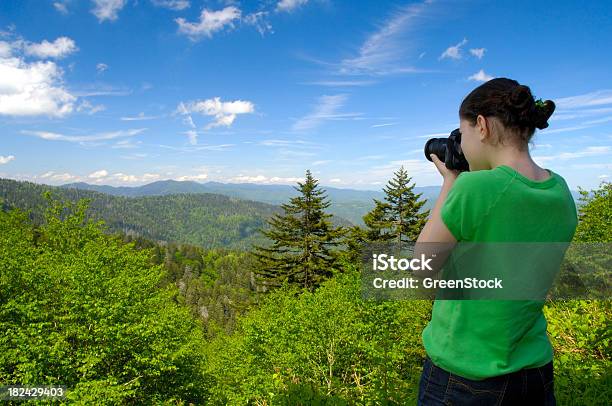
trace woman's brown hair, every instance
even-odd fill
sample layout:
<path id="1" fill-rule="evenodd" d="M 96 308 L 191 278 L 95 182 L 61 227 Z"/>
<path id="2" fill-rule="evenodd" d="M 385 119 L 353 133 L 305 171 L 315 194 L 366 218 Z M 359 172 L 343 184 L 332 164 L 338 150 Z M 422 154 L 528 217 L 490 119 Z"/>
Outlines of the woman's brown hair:
<path id="1" fill-rule="evenodd" d="M 517 137 L 521 148 L 527 144 L 533 135 L 536 128 L 543 129 L 548 127 L 548 120 L 555 110 L 555 103 L 550 100 L 536 102 L 529 87 L 520 84 L 515 80 L 504 78 L 495 78 L 479 86 L 466 96 L 461 105 L 459 111 L 460 117 L 475 125 L 478 114 L 487 117 L 496 117 L 504 126 Z"/>

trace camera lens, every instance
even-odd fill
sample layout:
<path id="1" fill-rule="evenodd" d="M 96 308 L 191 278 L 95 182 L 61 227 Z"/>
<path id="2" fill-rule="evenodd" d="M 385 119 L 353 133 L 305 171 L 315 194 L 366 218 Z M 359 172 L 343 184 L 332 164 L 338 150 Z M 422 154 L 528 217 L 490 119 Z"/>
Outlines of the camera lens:
<path id="1" fill-rule="evenodd" d="M 434 154 L 443 162 L 445 162 L 446 156 L 447 147 L 448 139 L 446 138 L 432 138 L 427 141 L 425 145 L 424 150 L 425 156 L 427 160 L 432 161 L 430 154 Z"/>
<path id="2" fill-rule="evenodd" d="M 427 160 L 432 161 L 430 155 L 435 154 L 445 165 L 449 169 L 453 169 L 461 171 L 469 171 L 469 165 L 462 152 L 460 144 L 461 142 L 461 134 L 459 129 L 453 130 L 448 138 L 432 138 L 427 141 L 424 148 L 425 156 Z"/>

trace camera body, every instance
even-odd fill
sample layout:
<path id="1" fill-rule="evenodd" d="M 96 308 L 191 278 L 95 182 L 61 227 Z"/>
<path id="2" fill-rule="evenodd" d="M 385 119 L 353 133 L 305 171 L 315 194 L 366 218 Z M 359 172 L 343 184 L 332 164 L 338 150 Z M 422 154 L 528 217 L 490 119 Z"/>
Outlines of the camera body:
<path id="1" fill-rule="evenodd" d="M 432 138 L 427 141 L 424 148 L 425 156 L 427 160 L 432 161 L 430 154 L 435 154 L 440 160 L 444 162 L 446 167 L 449 169 L 461 171 L 469 171 L 469 165 L 462 152 L 460 147 L 461 139 L 461 133 L 459 127 L 451 132 L 448 138 Z"/>

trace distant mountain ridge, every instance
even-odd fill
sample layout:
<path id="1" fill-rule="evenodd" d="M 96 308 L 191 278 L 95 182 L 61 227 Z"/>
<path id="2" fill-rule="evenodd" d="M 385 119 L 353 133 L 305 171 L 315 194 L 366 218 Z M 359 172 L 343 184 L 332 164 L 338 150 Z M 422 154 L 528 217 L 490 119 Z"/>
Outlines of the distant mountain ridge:
<path id="1" fill-rule="evenodd" d="M 162 195 L 180 193 L 212 193 L 271 204 L 277 205 L 288 202 L 290 198 L 298 195 L 293 186 L 287 185 L 271 185 L 247 183 L 223 183 L 211 181 L 203 183 L 191 181 L 162 180 L 139 186 L 129 187 L 123 186 L 117 187 L 105 185 L 95 185 L 84 183 L 74 183 L 62 185 L 61 187 L 96 191 L 113 195 L 131 197 Z M 384 199 L 384 191 L 345 189 L 326 186 L 321 186 L 326 192 L 331 204 L 328 209 L 330 213 L 345 219 L 357 225 L 363 225 L 362 217 L 375 207 L 372 199 Z M 422 193 L 421 199 L 428 199 L 422 210 L 432 209 L 441 187 L 435 186 L 415 186 L 413 190 L 417 194 Z M 571 191 L 573 198 L 577 202 L 580 195 L 578 191 Z"/>
<path id="2" fill-rule="evenodd" d="M 267 185 L 247 183 L 228 183 L 212 182 L 200 183 L 192 181 L 163 180 L 150 183 L 145 185 L 132 187 L 116 187 L 105 185 L 95 185 L 84 183 L 73 183 L 62 185 L 63 188 L 75 188 L 83 190 L 92 190 L 118 196 L 132 197 L 162 195 L 180 193 L 213 193 L 277 205 L 288 202 L 291 197 L 297 196 L 298 192 L 291 185 Z M 373 199 L 383 199 L 385 194 L 381 191 L 375 191 L 335 188 L 326 186 L 322 186 L 331 202 L 329 209 L 330 213 L 348 220 L 355 224 L 363 225 L 362 217 L 374 207 Z M 432 207 L 439 192 L 439 187 L 434 186 L 414 187 L 414 193 L 423 193 L 421 199 L 429 199 L 422 209 L 426 210 Z"/>
<path id="3" fill-rule="evenodd" d="M 89 214 L 94 218 L 104 220 L 110 231 L 136 235 L 159 241 L 169 241 L 197 245 L 207 248 L 249 249 L 254 243 L 261 244 L 267 241 L 257 230 L 268 226 L 266 220 L 276 213 L 283 212 L 279 206 L 214 193 L 189 193 L 128 197 L 75 188 L 65 188 L 0 178 L 0 205 L 3 209 L 18 208 L 31 211 L 31 216 L 36 222 L 40 222 L 47 204 L 42 195 L 44 191 L 49 191 L 63 199 L 74 201 L 85 198 L 91 199 Z M 331 220 L 336 225 L 352 225 L 347 220 L 334 216 Z"/>

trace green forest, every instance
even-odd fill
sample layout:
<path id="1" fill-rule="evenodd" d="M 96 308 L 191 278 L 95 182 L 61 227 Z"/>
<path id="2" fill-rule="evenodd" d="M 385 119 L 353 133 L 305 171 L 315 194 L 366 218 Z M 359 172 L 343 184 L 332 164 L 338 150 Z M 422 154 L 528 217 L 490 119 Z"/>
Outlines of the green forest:
<path id="1" fill-rule="evenodd" d="M 396 405 L 415 404 L 425 354 L 420 335 L 431 316 L 432 300 L 376 301 L 362 299 L 359 248 L 370 241 L 415 240 L 429 215 L 424 197 L 415 191 L 407 172 L 402 168 L 387 182 L 382 199 L 374 201 L 374 208 L 363 216 L 363 227 L 329 214 L 330 200 L 310 172 L 295 187 L 297 194 L 280 207 L 211 194 L 177 194 L 129 198 L 73 189 L 59 189 L 23 182 L 0 179 L 0 384 L 65 385 L 68 389 L 64 404 L 264 405 Z M 612 311 L 610 300 L 554 300 L 544 304 L 549 336 L 555 351 L 555 392 L 559 405 L 607 405 L 612 397 L 611 327 Z M 581 192 L 575 242 L 612 242 L 612 184 L 604 182 L 594 190 Z"/>

